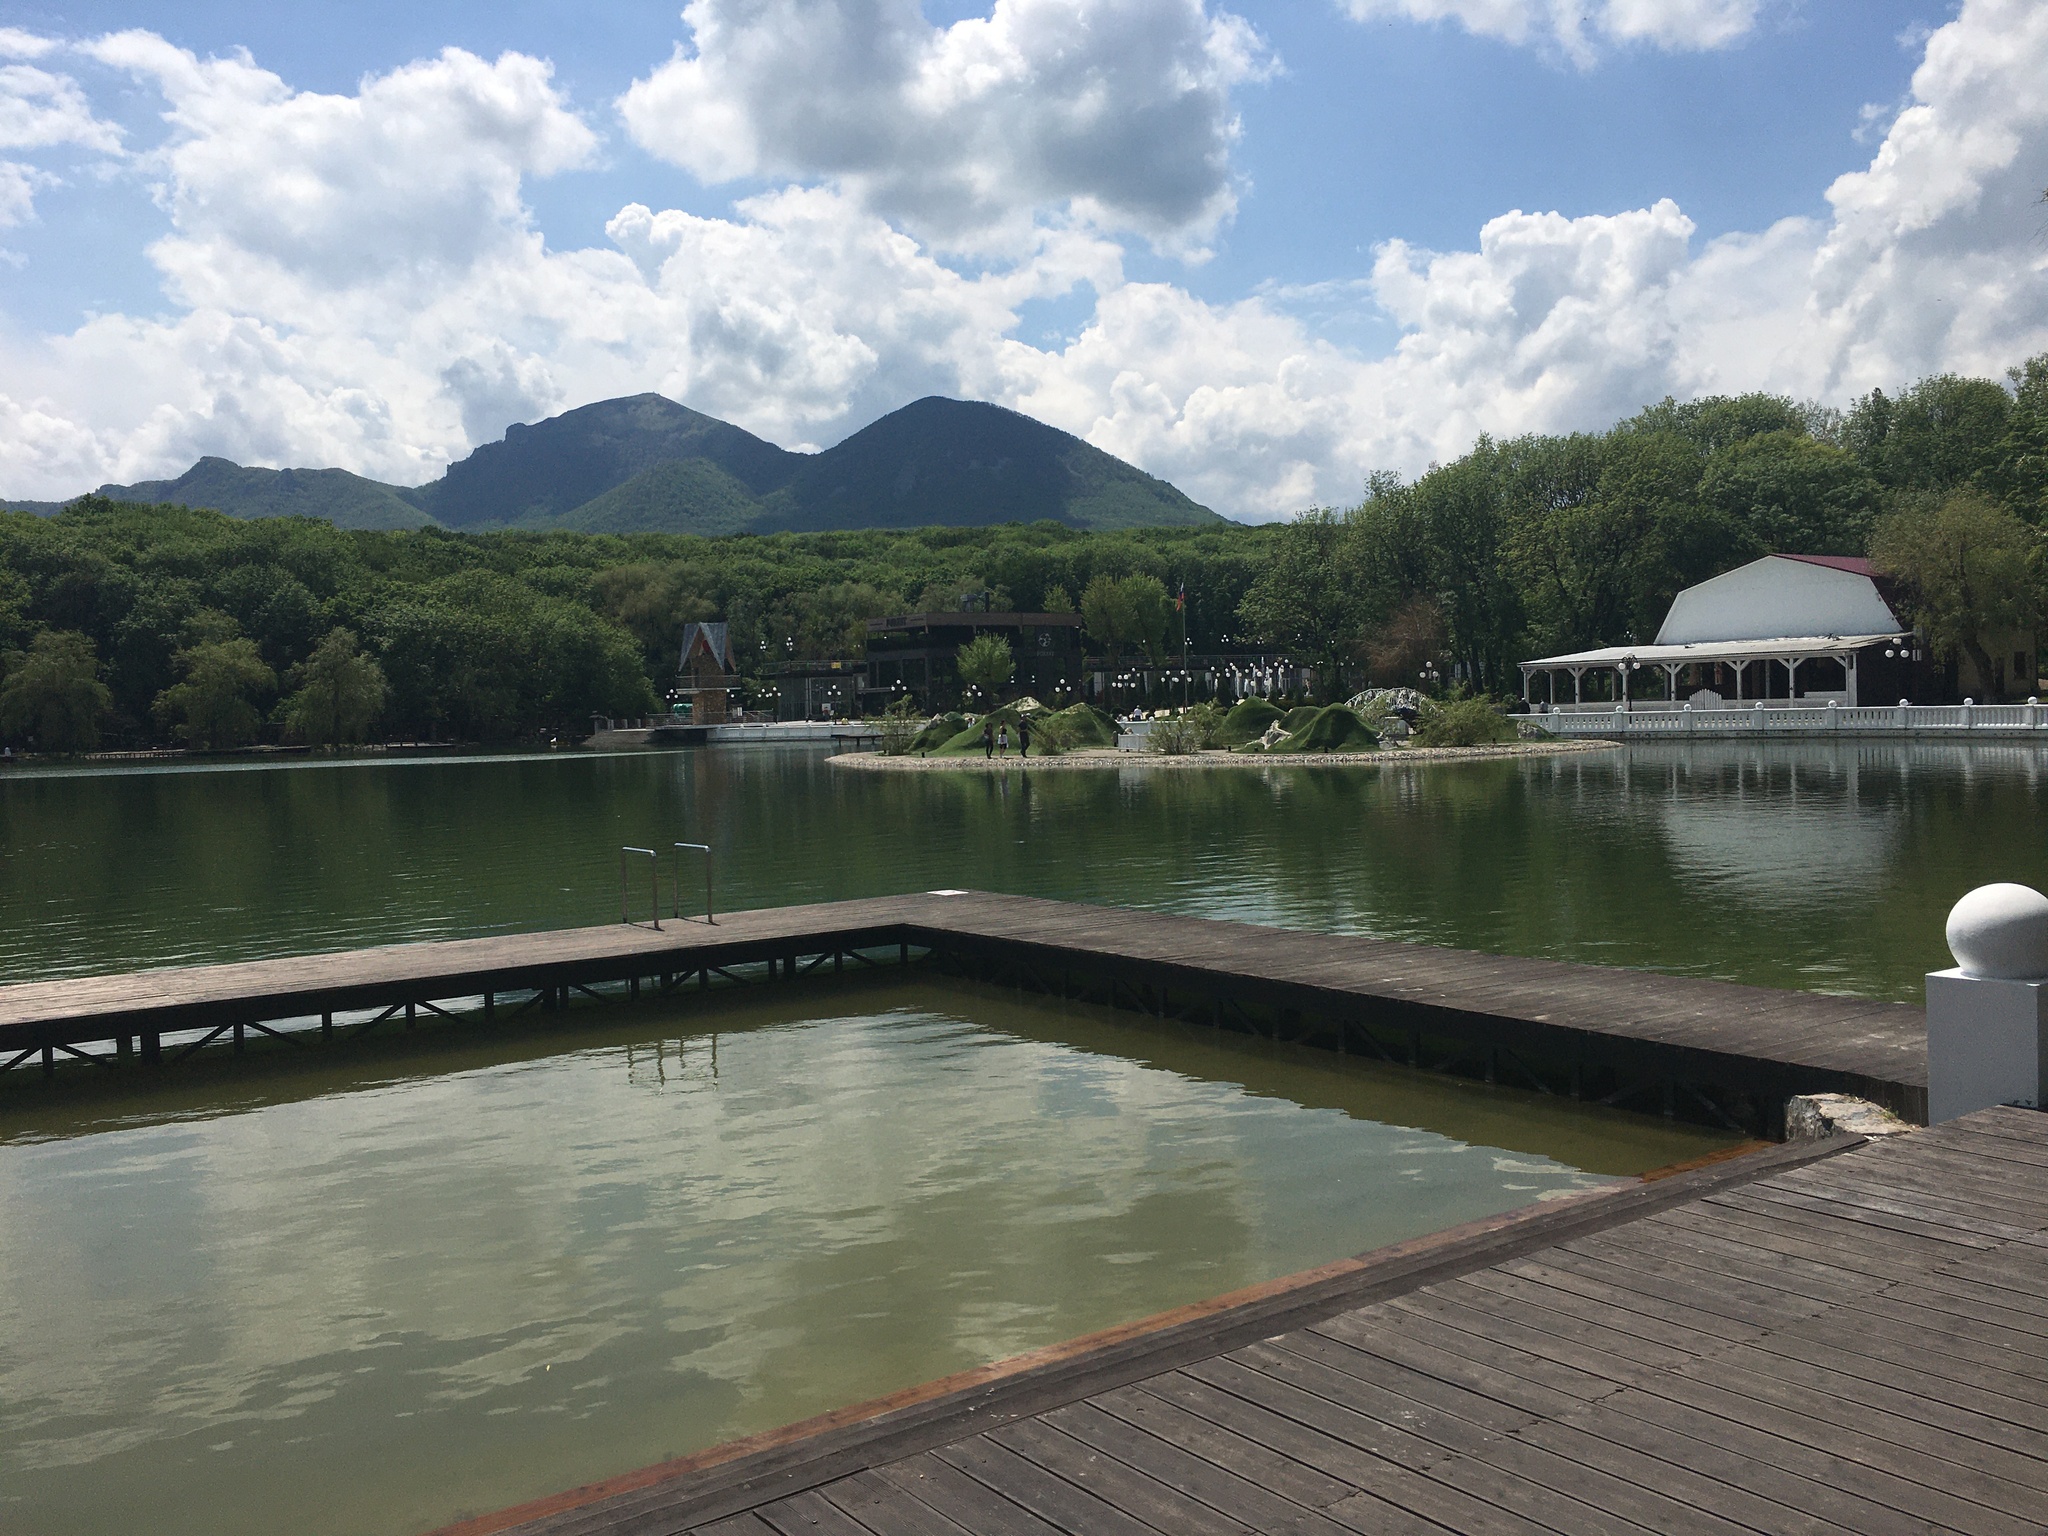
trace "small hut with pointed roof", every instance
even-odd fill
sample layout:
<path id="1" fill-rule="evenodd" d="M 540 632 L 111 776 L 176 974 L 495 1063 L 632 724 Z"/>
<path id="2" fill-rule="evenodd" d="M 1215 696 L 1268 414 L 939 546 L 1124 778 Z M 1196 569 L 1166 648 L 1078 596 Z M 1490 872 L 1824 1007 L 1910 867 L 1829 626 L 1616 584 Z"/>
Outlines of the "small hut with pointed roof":
<path id="1" fill-rule="evenodd" d="M 695 723 L 717 724 L 731 717 L 730 694 L 740 686 L 735 659 L 726 622 L 691 622 L 683 632 L 679 665 L 679 692 L 691 706 L 691 718 Z"/>

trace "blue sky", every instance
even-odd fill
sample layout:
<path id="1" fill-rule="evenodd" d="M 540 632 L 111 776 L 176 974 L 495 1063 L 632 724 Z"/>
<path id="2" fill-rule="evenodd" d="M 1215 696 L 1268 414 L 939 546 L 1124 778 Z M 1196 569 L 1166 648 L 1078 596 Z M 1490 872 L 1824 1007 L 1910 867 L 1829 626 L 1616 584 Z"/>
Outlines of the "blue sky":
<path id="1" fill-rule="evenodd" d="M 1173 0 L 698 0 L 690 6 L 180 3 L 0 4 L 0 157 L 17 169 L 1 184 L 0 493 L 61 496 L 104 481 L 178 472 L 204 451 L 259 463 L 333 464 L 412 483 L 517 420 L 652 388 L 794 446 L 826 444 L 923 392 L 994 398 L 1091 438 L 1236 516 L 1267 517 L 1350 497 L 1371 468 L 1411 472 L 1489 432 L 1595 427 L 1659 394 L 1760 387 L 1836 401 L 1940 367 L 1993 372 L 2048 344 L 2042 220 L 2024 194 L 2048 184 L 2048 9 L 2022 0 L 1587 0 L 1301 0 L 1285 5 Z"/>

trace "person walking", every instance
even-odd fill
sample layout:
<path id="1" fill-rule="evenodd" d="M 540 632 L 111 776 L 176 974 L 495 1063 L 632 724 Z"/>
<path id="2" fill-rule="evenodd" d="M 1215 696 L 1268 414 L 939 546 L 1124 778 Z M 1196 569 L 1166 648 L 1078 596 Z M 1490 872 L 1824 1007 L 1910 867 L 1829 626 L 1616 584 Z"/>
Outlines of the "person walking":
<path id="1" fill-rule="evenodd" d="M 1009 743 L 1009 729 L 1006 721 L 999 727 L 998 736 L 998 750 L 997 755 L 1001 757 L 1006 756 Z"/>
<path id="2" fill-rule="evenodd" d="M 1028 758 L 1030 739 L 1030 725 L 1028 717 L 1020 715 L 1018 726 L 1018 739 L 1020 750 L 1020 758 Z"/>
<path id="3" fill-rule="evenodd" d="M 995 754 L 995 741 L 994 728 L 992 722 L 984 720 L 982 731 L 982 738 L 985 750 L 985 758 L 992 759 Z"/>

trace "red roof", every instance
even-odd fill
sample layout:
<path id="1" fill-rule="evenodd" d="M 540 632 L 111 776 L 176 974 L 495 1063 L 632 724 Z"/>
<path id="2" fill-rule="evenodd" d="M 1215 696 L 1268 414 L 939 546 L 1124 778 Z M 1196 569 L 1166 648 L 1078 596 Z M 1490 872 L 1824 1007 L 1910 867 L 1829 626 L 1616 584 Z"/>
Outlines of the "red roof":
<path id="1" fill-rule="evenodd" d="M 1812 564 L 1873 578 L 1878 574 L 1867 559 L 1860 557 L 1848 557 L 1783 553 L 1777 553 L 1774 557 Z"/>

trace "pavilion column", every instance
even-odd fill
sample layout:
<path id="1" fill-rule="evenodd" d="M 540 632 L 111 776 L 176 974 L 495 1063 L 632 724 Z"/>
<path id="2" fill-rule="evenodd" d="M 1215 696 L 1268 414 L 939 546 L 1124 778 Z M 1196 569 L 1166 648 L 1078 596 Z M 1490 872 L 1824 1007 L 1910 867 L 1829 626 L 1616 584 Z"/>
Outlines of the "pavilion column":
<path id="1" fill-rule="evenodd" d="M 1788 687 L 1787 700 L 1788 704 L 1795 702 L 1797 698 L 1796 677 L 1797 668 L 1801 658 L 1789 658 L 1780 658 L 1787 667 L 1788 677 Z"/>
<path id="2" fill-rule="evenodd" d="M 1684 664 L 1665 664 L 1664 669 L 1667 674 L 1667 702 L 1675 707 L 1679 698 L 1679 687 L 1678 678 Z"/>
<path id="3" fill-rule="evenodd" d="M 1584 668 L 1571 668 L 1574 685 L 1574 701 L 1575 705 L 1583 703 L 1582 686 Z"/>

